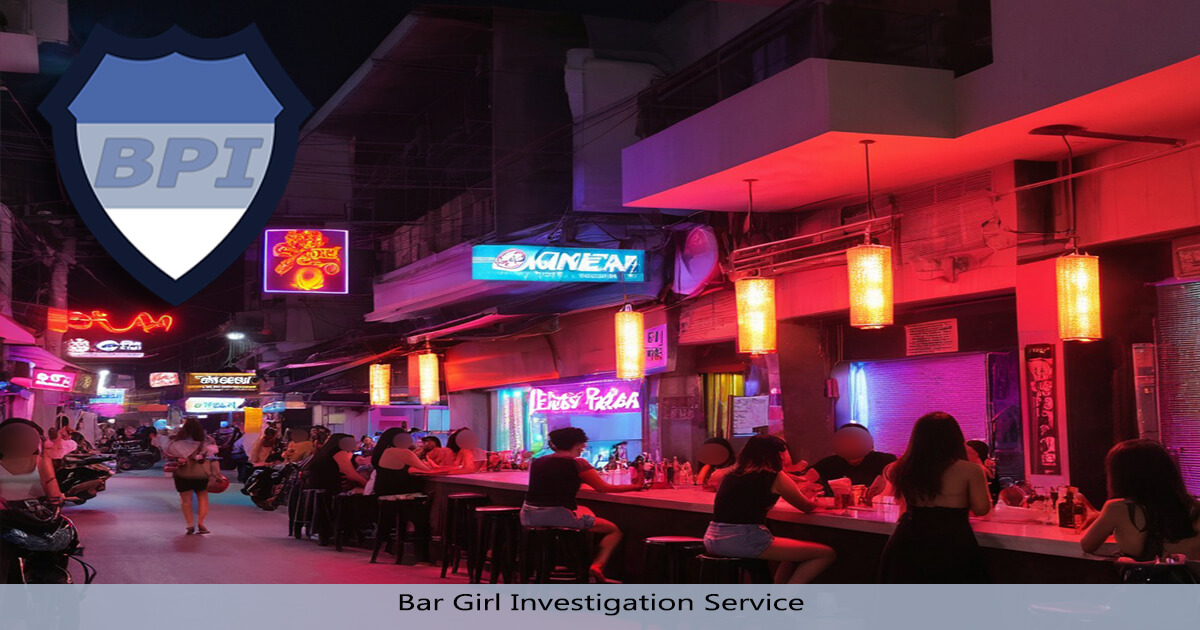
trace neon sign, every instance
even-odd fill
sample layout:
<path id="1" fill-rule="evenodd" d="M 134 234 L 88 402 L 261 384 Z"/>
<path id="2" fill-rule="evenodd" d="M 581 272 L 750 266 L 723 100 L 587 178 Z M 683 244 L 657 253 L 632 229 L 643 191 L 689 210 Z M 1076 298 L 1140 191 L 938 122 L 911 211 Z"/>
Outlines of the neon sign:
<path id="1" fill-rule="evenodd" d="M 66 332 L 70 330 L 98 330 L 116 334 L 124 334 L 136 329 L 148 334 L 156 331 L 169 332 L 174 322 L 173 316 L 164 314 L 156 318 L 147 312 L 139 313 L 123 326 L 116 324 L 109 313 L 99 310 L 93 310 L 88 313 L 81 311 L 67 311 L 63 309 L 49 308 L 46 328 L 53 332 Z"/>
<path id="2" fill-rule="evenodd" d="M 477 245 L 472 248 L 472 279 L 483 280 L 561 282 L 644 282 L 644 250 L 569 248 L 514 244 L 510 245 Z"/>
<path id="3" fill-rule="evenodd" d="M 149 376 L 149 386 L 153 388 L 172 386 L 180 384 L 179 374 L 175 372 L 152 372 Z"/>
<path id="4" fill-rule="evenodd" d="M 72 372 L 65 372 L 39 369 L 35 369 L 32 374 L 31 389 L 38 389 L 65 392 L 71 391 L 74 385 L 76 375 Z"/>
<path id="5" fill-rule="evenodd" d="M 191 413 L 222 412 L 231 412 L 241 410 L 245 401 L 243 398 L 219 398 L 191 397 L 185 400 L 185 411 Z"/>
<path id="6" fill-rule="evenodd" d="M 186 391 L 258 391 L 258 376 L 252 372 L 244 373 L 187 373 Z"/>
<path id="7" fill-rule="evenodd" d="M 143 348 L 143 342 L 139 340 L 123 339 L 106 339 L 95 342 L 82 338 L 73 338 L 66 341 L 66 346 L 68 355 L 75 358 L 143 358 L 145 354 Z"/>
<path id="8" fill-rule="evenodd" d="M 609 381 L 605 382 L 582 383 L 575 385 L 534 388 L 530 389 L 530 411 L 534 413 L 621 413 L 641 410 L 640 398 L 641 388 L 641 381 Z"/>
<path id="9" fill-rule="evenodd" d="M 310 293 L 343 294 L 348 293 L 348 230 L 316 230 L 270 229 L 265 231 L 264 278 L 264 291 L 270 293 Z"/>

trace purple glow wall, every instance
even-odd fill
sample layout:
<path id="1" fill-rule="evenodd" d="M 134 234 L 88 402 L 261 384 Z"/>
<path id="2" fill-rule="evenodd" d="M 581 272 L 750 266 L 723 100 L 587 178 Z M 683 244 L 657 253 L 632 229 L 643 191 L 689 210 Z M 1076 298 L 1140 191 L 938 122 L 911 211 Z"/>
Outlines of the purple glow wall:
<path id="1" fill-rule="evenodd" d="M 348 290 L 349 269 L 348 260 L 348 230 L 311 229 L 269 229 L 264 232 L 264 293 L 347 294 Z"/>

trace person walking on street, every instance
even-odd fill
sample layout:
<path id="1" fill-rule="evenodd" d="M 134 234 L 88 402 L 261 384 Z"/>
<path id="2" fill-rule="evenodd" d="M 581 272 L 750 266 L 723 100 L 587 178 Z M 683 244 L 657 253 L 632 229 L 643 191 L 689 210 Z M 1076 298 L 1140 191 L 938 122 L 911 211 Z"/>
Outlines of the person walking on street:
<path id="1" fill-rule="evenodd" d="M 202 426 L 197 418 L 188 418 L 170 441 L 165 452 L 169 464 L 174 460 L 172 474 L 176 490 L 179 494 L 181 507 L 187 526 L 186 535 L 211 533 L 204 524 L 209 508 L 208 486 L 211 479 L 221 476 L 215 458 L 217 447 L 209 442 Z M 193 515 L 193 494 L 195 498 L 195 514 Z"/>

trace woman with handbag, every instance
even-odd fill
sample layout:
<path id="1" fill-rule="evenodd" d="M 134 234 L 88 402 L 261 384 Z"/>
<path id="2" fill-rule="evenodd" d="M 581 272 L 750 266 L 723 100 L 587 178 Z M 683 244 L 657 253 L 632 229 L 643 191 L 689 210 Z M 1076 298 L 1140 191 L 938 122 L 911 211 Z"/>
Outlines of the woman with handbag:
<path id="1" fill-rule="evenodd" d="M 186 535 L 211 533 L 204 525 L 209 505 L 208 496 L 210 483 L 216 484 L 224 479 L 220 472 L 214 459 L 216 447 L 207 440 L 205 431 L 197 418 L 188 418 L 170 441 L 166 449 L 167 462 L 163 468 L 172 474 L 176 490 L 180 497 L 180 506 L 187 524 Z M 192 495 L 196 496 L 194 517 Z"/>

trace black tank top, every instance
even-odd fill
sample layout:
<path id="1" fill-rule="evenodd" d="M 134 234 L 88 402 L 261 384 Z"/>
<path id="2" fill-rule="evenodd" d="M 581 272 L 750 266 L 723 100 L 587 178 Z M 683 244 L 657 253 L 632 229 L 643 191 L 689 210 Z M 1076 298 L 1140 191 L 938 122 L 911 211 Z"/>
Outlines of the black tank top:
<path id="1" fill-rule="evenodd" d="M 410 473 L 410 466 L 406 465 L 399 469 L 392 469 L 380 467 L 375 470 L 376 478 L 374 488 L 374 493 L 381 496 L 422 492 L 420 480 Z"/>
<path id="2" fill-rule="evenodd" d="M 557 456 L 546 456 L 533 460 L 530 467 L 529 486 L 525 501 L 529 505 L 541 507 L 565 507 L 572 510 L 577 509 L 576 496 L 582 484 L 580 473 L 590 468 L 589 464 L 581 459 Z"/>
<path id="3" fill-rule="evenodd" d="M 721 481 L 714 501 L 713 522 L 736 524 L 764 524 L 768 513 L 777 503 L 779 495 L 773 492 L 772 486 L 779 473 L 768 471 L 760 471 L 742 474 L 729 473 Z"/>

